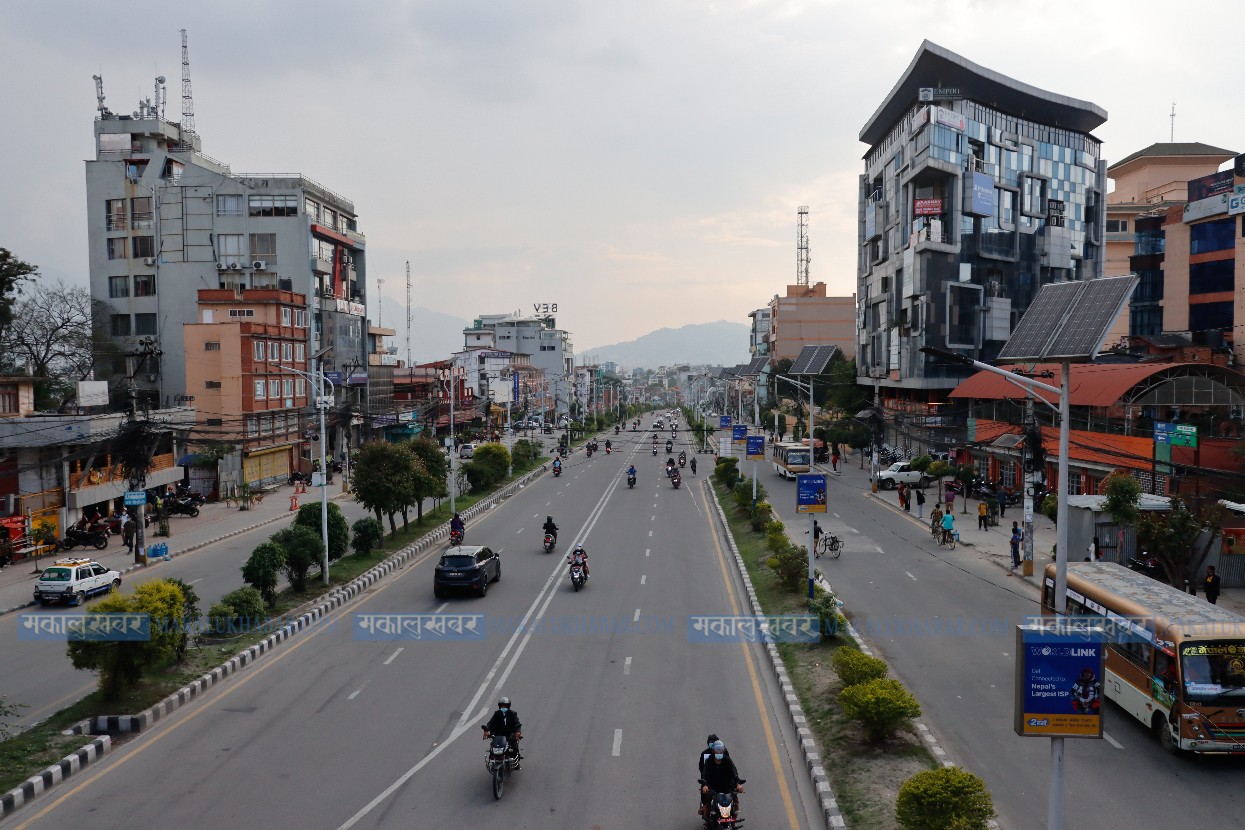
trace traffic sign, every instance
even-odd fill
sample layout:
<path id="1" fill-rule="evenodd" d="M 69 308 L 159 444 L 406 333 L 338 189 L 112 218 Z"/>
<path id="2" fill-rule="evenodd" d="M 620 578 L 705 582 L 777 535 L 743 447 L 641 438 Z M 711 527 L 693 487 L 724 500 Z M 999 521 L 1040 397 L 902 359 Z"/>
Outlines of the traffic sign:
<path id="1" fill-rule="evenodd" d="M 124 494 L 124 506 L 128 507 L 145 505 L 147 499 L 147 495 L 145 491 L 126 491 Z"/>
<path id="2" fill-rule="evenodd" d="M 1197 426 L 1193 425 L 1164 422 L 1155 422 L 1154 427 L 1154 439 L 1156 443 L 1166 444 L 1196 448 L 1198 444 Z"/>

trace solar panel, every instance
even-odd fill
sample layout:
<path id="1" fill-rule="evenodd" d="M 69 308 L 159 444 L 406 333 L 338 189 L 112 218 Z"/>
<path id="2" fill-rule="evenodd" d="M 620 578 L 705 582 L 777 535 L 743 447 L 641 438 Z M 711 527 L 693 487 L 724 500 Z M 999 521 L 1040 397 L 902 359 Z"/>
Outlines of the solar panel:
<path id="1" fill-rule="evenodd" d="M 1011 337 L 999 353 L 998 360 L 1091 359 L 1097 354 L 1110 329 L 1136 285 L 1137 278 L 1131 275 L 1082 281 L 1049 284 L 1044 286 L 1019 322 Z"/>
<path id="2" fill-rule="evenodd" d="M 742 370 L 743 376 L 754 376 L 759 374 L 769 362 L 769 357 L 757 357 L 752 359 Z"/>
<path id="3" fill-rule="evenodd" d="M 819 375 L 823 373 L 839 347 L 833 345 L 805 345 L 787 373 L 790 375 Z"/>

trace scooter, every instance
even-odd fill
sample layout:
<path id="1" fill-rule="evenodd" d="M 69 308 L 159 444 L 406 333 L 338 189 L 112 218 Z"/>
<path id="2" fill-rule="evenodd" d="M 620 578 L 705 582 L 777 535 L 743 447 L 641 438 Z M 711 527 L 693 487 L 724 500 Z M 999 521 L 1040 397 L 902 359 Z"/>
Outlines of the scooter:
<path id="1" fill-rule="evenodd" d="M 658 453 L 658 449 L 656 445 L 654 445 L 652 449 L 652 455 L 657 457 Z"/>
<path id="2" fill-rule="evenodd" d="M 678 461 L 680 468 L 685 467 L 686 463 L 686 454 L 681 452 Z"/>
<path id="3" fill-rule="evenodd" d="M 457 546 L 461 545 L 464 538 L 465 532 L 464 530 L 451 529 L 449 539 L 450 546 Z"/>
<path id="4" fill-rule="evenodd" d="M 168 515 L 186 515 L 192 518 L 198 516 L 200 512 L 198 507 L 191 499 L 174 497 L 165 499 L 165 509 Z"/>
<path id="5" fill-rule="evenodd" d="M 546 533 L 543 538 L 543 548 L 546 553 L 552 552 L 556 544 L 556 536 L 550 533 Z"/>
<path id="6" fill-rule="evenodd" d="M 554 477 L 560 477 L 562 470 L 561 465 L 553 467 L 553 473 Z"/>
<path id="7" fill-rule="evenodd" d="M 570 569 L 570 576 L 574 590 L 578 592 L 585 583 L 586 578 L 582 564 L 572 563 Z"/>
<path id="8" fill-rule="evenodd" d="M 71 527 L 66 531 L 66 536 L 60 543 L 61 549 L 70 550 L 79 545 L 84 547 L 91 546 L 98 550 L 104 550 L 108 545 L 108 532 L 106 528 L 98 525 L 93 525 L 86 528 Z"/>
<path id="9" fill-rule="evenodd" d="M 635 475 L 630 475 L 627 477 L 627 481 L 629 489 L 633 488 L 635 485 L 637 480 Z"/>
<path id="10" fill-rule="evenodd" d="M 612 453 L 612 447 L 608 445 L 607 445 L 605 449 L 606 454 L 608 455 Z"/>
<path id="11" fill-rule="evenodd" d="M 675 489 L 679 489 L 681 484 L 681 477 L 677 473 L 671 477 L 672 484 Z"/>

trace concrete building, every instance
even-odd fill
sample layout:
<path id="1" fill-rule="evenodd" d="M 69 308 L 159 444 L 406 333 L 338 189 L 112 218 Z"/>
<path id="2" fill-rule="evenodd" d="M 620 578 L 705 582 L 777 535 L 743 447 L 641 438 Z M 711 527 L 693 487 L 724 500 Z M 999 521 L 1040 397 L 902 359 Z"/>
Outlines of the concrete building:
<path id="1" fill-rule="evenodd" d="M 243 484 L 260 485 L 285 482 L 296 469 L 310 472 L 311 446 L 303 443 L 302 432 L 315 428 L 314 413 L 302 411 L 310 404 L 308 381 L 295 372 L 308 373 L 308 315 L 306 294 L 267 288 L 199 289 L 199 321 L 181 325 L 186 363 L 186 384 L 195 396 L 198 432 L 205 439 L 236 446 L 238 450 L 222 459 L 214 470 L 205 471 L 218 480 L 197 486 L 205 495 Z"/>
<path id="2" fill-rule="evenodd" d="M 250 175 L 233 173 L 228 165 L 202 154 L 200 137 L 159 116 L 156 107 L 142 105 L 136 117 L 112 114 L 101 99 L 94 127 L 96 157 L 85 162 L 91 294 L 103 304 L 103 328 L 123 350 L 132 349 L 137 337 L 155 337 L 163 354 L 158 362 L 150 362 L 138 379 L 140 400 L 150 407 L 199 392 L 188 387 L 181 325 L 195 322 L 200 289 L 300 291 L 306 299 L 328 370 L 365 363 L 365 239 L 359 232 L 352 202 L 303 175 Z M 120 383 L 124 366 L 103 366 L 98 377 Z"/>
<path id="3" fill-rule="evenodd" d="M 1106 122 L 1103 108 L 1016 81 L 926 40 L 896 84 L 859 133 L 868 148 L 859 190 L 858 333 L 857 369 L 861 381 L 919 401 L 941 397 L 970 371 L 919 352 L 924 345 L 951 349 L 988 362 L 995 357 L 1042 284 L 1103 276 L 1106 166 L 1100 158 L 1100 142 L 1089 132 Z"/>
<path id="4" fill-rule="evenodd" d="M 769 304 L 769 330 L 766 341 L 766 354 L 774 361 L 797 358 L 804 345 L 836 345 L 848 359 L 854 358 L 857 351 L 856 296 L 828 297 L 825 283 L 818 282 L 811 285 L 787 285 L 785 296 L 774 295 Z"/>
<path id="5" fill-rule="evenodd" d="M 769 338 L 771 331 L 772 310 L 768 307 L 756 309 L 748 314 L 751 321 L 750 327 L 749 352 L 752 357 L 769 356 Z"/>
<path id="6" fill-rule="evenodd" d="M 556 328 L 556 320 L 553 316 L 525 317 L 514 313 L 506 314 L 480 315 L 470 328 L 464 329 L 465 348 L 492 349 L 530 356 L 531 367 L 544 373 L 548 389 L 542 392 L 543 402 L 539 405 L 554 409 L 558 416 L 568 412 L 570 380 L 574 371 L 574 354 L 569 332 Z M 533 402 L 532 409 L 539 408 Z"/>

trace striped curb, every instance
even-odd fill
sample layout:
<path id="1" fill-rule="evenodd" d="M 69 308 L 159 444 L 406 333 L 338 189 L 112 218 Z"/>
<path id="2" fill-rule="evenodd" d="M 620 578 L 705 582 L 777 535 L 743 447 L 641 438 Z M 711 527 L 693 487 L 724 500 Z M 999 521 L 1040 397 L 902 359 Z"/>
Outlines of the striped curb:
<path id="1" fill-rule="evenodd" d="M 397 552 L 345 585 L 331 591 L 319 604 L 249 648 L 137 715 L 108 715 L 78 722 L 61 734 L 116 733 L 138 733 L 144 731 L 225 679 L 247 667 L 296 634 L 323 622 L 331 612 L 346 604 L 421 552 L 448 536 L 449 526 L 445 523 Z M 0 798 L 0 818 L 7 815 L 111 750 L 111 736 L 104 734 Z M 547 470 L 543 465 L 465 511 L 464 517 L 470 518 L 510 497 Z"/>
<path id="2" fill-rule="evenodd" d="M 846 823 L 840 811 L 802 707 L 790 681 L 788 673 L 775 644 L 768 642 L 765 646 L 776 679 L 782 691 L 792 725 L 797 735 L 810 779 L 816 794 L 826 828 L 846 828 Z M 712 499 L 720 522 L 744 585 L 749 604 L 754 615 L 761 616 L 764 612 L 758 600 L 744 561 L 737 547 L 724 512 L 709 481 L 705 478 L 703 485 Z"/>

